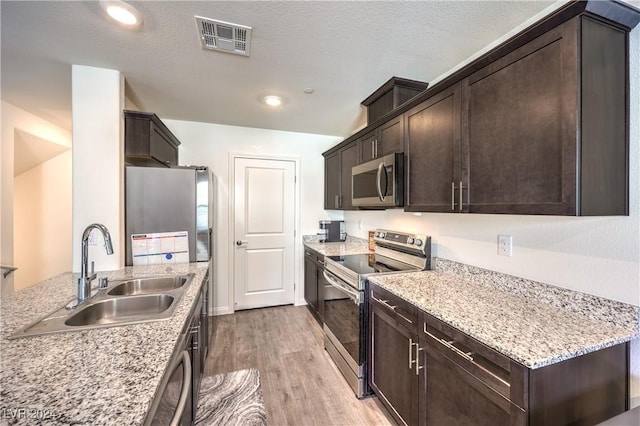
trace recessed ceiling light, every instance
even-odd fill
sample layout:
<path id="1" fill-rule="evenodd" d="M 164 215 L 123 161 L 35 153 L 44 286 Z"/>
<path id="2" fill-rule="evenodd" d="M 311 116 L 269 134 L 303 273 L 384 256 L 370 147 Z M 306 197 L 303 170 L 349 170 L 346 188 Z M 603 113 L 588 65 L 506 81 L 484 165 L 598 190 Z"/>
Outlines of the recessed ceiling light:
<path id="1" fill-rule="evenodd" d="M 308 87 L 308 88 L 303 89 L 304 93 L 309 94 L 313 94 L 315 90 L 314 88 Z"/>
<path id="2" fill-rule="evenodd" d="M 112 19 L 121 24 L 128 27 L 138 27 L 143 22 L 142 16 L 136 8 L 120 0 L 100 0 L 100 5 L 102 8 Z"/>
<path id="3" fill-rule="evenodd" d="M 273 95 L 268 95 L 263 98 L 264 103 L 272 107 L 277 107 L 283 104 L 283 100 L 281 97 Z"/>

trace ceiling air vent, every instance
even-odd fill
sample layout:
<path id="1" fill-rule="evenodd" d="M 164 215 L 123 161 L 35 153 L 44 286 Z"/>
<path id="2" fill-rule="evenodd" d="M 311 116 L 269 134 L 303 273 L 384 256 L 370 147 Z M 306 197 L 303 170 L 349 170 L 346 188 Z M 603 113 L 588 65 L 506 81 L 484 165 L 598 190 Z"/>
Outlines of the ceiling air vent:
<path id="1" fill-rule="evenodd" d="M 225 52 L 245 56 L 249 56 L 250 52 L 250 45 L 252 28 L 251 27 L 195 16 L 201 43 L 203 49 Z"/>

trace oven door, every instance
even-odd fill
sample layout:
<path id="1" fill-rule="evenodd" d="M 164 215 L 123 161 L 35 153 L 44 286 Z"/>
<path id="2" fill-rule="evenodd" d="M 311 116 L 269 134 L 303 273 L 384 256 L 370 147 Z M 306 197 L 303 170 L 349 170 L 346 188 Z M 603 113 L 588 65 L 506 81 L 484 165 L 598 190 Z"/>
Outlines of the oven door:
<path id="1" fill-rule="evenodd" d="M 403 205 L 403 153 L 396 153 L 352 167 L 352 205 L 362 207 L 399 207 Z"/>
<path id="2" fill-rule="evenodd" d="M 325 270 L 322 277 L 330 286 L 331 291 L 326 291 L 323 298 L 324 314 L 325 348 L 359 399 L 366 394 L 366 387 L 364 348 L 364 292 L 354 288 L 329 271 Z"/>

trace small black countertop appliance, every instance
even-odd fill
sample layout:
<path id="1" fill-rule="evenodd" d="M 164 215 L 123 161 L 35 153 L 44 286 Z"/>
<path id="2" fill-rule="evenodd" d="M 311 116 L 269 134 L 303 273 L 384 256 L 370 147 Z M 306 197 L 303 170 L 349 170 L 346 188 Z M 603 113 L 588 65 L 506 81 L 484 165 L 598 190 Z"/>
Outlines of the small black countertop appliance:
<path id="1" fill-rule="evenodd" d="M 319 230 L 320 242 L 340 242 L 345 241 L 346 235 L 344 221 L 321 220 L 319 223 Z"/>

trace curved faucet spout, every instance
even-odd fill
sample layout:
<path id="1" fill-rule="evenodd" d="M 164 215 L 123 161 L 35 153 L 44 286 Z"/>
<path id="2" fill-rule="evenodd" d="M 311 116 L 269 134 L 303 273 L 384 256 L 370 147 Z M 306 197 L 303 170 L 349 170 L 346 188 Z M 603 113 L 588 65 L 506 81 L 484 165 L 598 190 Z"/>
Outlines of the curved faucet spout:
<path id="1" fill-rule="evenodd" d="M 110 234 L 108 230 L 104 225 L 98 223 L 94 223 L 86 227 L 83 233 L 82 240 L 83 244 L 88 241 L 90 235 L 93 229 L 98 229 L 102 233 L 105 245 L 105 248 L 108 255 L 113 254 L 113 249 Z"/>
<path id="2" fill-rule="evenodd" d="M 96 276 L 93 269 L 93 263 L 90 274 L 88 271 L 88 243 L 91 232 L 95 229 L 99 230 L 102 234 L 104 241 L 104 245 L 107 255 L 113 255 L 113 248 L 109 231 L 104 225 L 98 223 L 94 223 L 88 226 L 87 226 L 82 235 L 82 248 L 81 271 L 81 275 L 78 281 L 78 289 L 77 293 L 78 303 L 79 303 L 90 297 L 91 291 L 91 283 Z"/>

